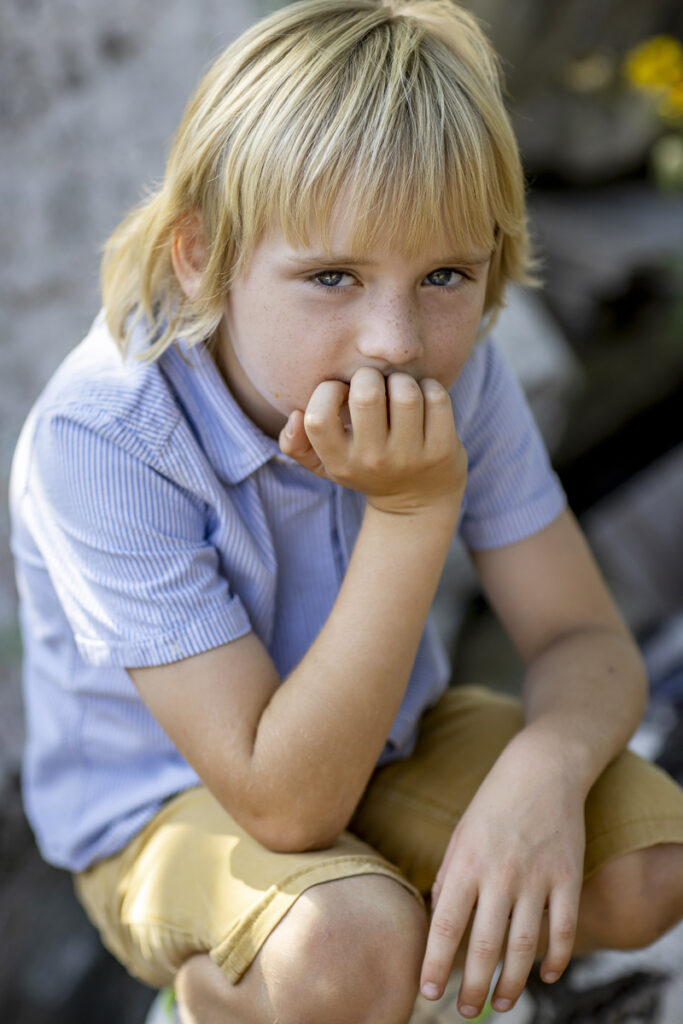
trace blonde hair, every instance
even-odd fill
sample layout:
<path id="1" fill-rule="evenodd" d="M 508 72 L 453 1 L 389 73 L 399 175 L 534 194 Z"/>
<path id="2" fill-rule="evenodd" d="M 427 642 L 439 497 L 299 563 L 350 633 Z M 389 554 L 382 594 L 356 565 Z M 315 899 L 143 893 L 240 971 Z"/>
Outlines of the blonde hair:
<path id="1" fill-rule="evenodd" d="M 507 281 L 531 281 L 523 176 L 517 146 L 503 103 L 497 58 L 473 16 L 449 0 L 302 0 L 257 23 L 224 51 L 195 89 L 175 137 L 162 184 L 125 218 L 106 244 L 102 268 L 102 289 L 108 325 L 124 351 L 136 323 L 146 321 L 149 343 L 142 358 L 156 359 L 179 334 L 190 344 L 211 338 L 222 316 L 226 294 L 264 232 L 278 223 L 290 244 L 307 244 L 314 230 L 325 241 L 341 195 L 351 212 L 353 243 L 361 250 L 380 238 L 416 252 L 441 239 L 493 248 L 485 306 L 490 323 L 501 306 Z M 187 216 L 198 217 L 207 252 L 198 294 L 185 296 L 172 269 L 171 250 L 175 227 Z"/>

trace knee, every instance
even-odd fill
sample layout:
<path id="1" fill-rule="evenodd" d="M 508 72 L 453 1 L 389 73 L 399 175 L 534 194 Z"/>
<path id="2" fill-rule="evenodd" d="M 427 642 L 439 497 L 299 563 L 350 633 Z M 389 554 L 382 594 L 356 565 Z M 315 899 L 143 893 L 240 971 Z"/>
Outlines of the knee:
<path id="1" fill-rule="evenodd" d="M 426 917 L 414 898 L 400 885 L 380 876 L 363 877 L 314 887 L 300 898 L 264 948 L 261 968 L 265 974 L 277 980 L 277 1019 L 285 1024 L 313 1024 L 322 1020 L 330 1024 L 403 1024 L 410 1019 L 418 990 L 419 973 L 426 935 Z"/>
<path id="2" fill-rule="evenodd" d="M 597 945 L 617 949 L 636 949 L 651 945 L 683 917 L 683 846 L 661 845 L 630 853 L 607 864 L 587 883 L 585 893 L 589 898 L 588 918 L 597 934 Z"/>

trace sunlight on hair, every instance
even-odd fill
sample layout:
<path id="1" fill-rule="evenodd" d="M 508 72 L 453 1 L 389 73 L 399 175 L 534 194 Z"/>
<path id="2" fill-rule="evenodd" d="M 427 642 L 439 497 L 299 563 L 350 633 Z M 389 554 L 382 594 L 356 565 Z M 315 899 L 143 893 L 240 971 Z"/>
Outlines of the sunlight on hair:
<path id="1" fill-rule="evenodd" d="M 472 15 L 447 0 L 302 0 L 257 23 L 222 54 L 197 87 L 176 135 L 162 185 L 123 221 L 106 245 L 101 285 L 110 328 L 124 349 L 135 324 L 145 321 L 150 342 L 143 358 L 157 358 L 179 333 L 191 344 L 210 338 L 217 326 L 230 282 L 243 270 L 259 238 L 276 223 L 291 244 L 307 245 L 313 232 L 324 240 L 343 196 L 355 246 L 362 251 L 381 240 L 416 252 L 438 241 L 456 248 L 475 246 L 494 249 L 485 308 L 489 324 L 500 307 L 508 281 L 531 281 L 523 176 L 516 144 L 503 103 L 496 57 Z M 206 261 L 198 294 L 187 299 L 174 276 L 170 253 L 175 225 L 192 211 L 199 215 L 206 240 Z"/>

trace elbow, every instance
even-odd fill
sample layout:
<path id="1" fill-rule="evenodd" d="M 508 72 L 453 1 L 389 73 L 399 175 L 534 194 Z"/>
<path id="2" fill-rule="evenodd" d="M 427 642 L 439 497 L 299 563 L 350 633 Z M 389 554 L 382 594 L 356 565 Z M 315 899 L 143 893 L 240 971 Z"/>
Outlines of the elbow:
<path id="1" fill-rule="evenodd" d="M 252 819 L 243 826 L 255 840 L 270 851 L 280 853 L 295 853 L 328 848 L 334 844 L 343 830 L 343 826 L 338 827 L 335 823 L 299 819 L 295 816 L 285 817 L 281 813 Z"/>

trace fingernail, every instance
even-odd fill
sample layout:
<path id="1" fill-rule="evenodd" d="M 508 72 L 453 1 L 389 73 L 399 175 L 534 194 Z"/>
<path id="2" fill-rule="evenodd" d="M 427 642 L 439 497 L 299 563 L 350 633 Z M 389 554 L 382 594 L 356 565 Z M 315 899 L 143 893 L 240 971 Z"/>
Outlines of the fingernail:
<path id="1" fill-rule="evenodd" d="M 479 1015 L 479 1009 L 468 1005 L 463 1005 L 458 1008 L 461 1015 L 467 1018 L 473 1018 Z"/>
<path id="2" fill-rule="evenodd" d="M 294 433 L 290 418 L 288 419 L 284 429 L 285 436 L 291 439 L 294 435 Z"/>
<path id="3" fill-rule="evenodd" d="M 545 972 L 542 976 L 545 983 L 551 984 L 558 980 L 560 976 L 559 973 L 553 972 Z"/>
<path id="4" fill-rule="evenodd" d="M 443 390 L 441 386 L 437 380 L 429 378 L 425 378 L 422 382 L 426 393 L 428 397 L 435 397 L 440 396 Z"/>
<path id="5" fill-rule="evenodd" d="M 492 1003 L 494 1010 L 501 1013 L 506 1012 L 511 1009 L 513 1005 L 513 1001 L 508 999 L 502 998 L 495 998 Z"/>
<path id="6" fill-rule="evenodd" d="M 423 984 L 421 989 L 422 993 L 426 998 L 431 999 L 435 999 L 439 998 L 440 994 L 440 989 L 436 984 L 429 982 Z"/>

